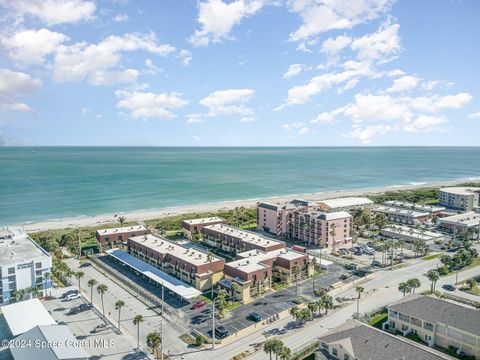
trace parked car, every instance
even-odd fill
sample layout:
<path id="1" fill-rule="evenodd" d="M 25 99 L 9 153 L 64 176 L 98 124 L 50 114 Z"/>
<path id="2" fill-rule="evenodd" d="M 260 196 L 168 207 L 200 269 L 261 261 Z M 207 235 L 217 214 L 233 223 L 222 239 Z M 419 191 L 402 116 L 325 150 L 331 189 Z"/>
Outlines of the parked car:
<path id="1" fill-rule="evenodd" d="M 455 291 L 458 289 L 453 285 L 449 284 L 445 284 L 441 287 L 444 289 L 448 291 Z"/>
<path id="2" fill-rule="evenodd" d="M 294 299 L 293 298 L 292 302 L 298 305 L 304 303 L 305 301 L 306 300 L 302 297 L 298 297 Z"/>
<path id="3" fill-rule="evenodd" d="M 341 248 L 338 250 L 346 253 L 346 254 L 350 253 L 350 250 L 347 248 Z"/>
<path id="4" fill-rule="evenodd" d="M 250 314 L 249 313 L 248 318 L 251 320 L 255 322 L 259 322 L 263 320 L 263 317 L 257 313 L 256 314 L 255 312 Z"/>
<path id="5" fill-rule="evenodd" d="M 81 311 L 79 312 L 85 311 L 93 308 L 92 304 L 88 303 L 89 304 L 85 303 L 82 303 L 84 304 L 80 304 L 77 308 Z"/>
<path id="6" fill-rule="evenodd" d="M 340 278 L 341 280 L 345 280 L 351 277 L 352 275 L 349 273 L 345 273 L 341 275 Z"/>
<path id="7" fill-rule="evenodd" d="M 367 249 L 363 251 L 365 252 L 364 253 L 367 255 L 374 255 L 375 251 L 372 249 Z"/>
<path id="8" fill-rule="evenodd" d="M 339 248 L 338 253 L 342 255 L 346 255 L 350 253 L 348 252 L 343 249 L 340 249 Z"/>
<path id="9" fill-rule="evenodd" d="M 80 298 L 81 296 L 78 292 L 77 293 L 73 293 L 69 294 L 66 296 L 65 295 L 65 300 L 68 301 L 69 301 Z"/>
<path id="10" fill-rule="evenodd" d="M 372 261 L 371 265 L 375 267 L 380 267 L 382 266 L 380 261 L 376 260 Z"/>
<path id="11" fill-rule="evenodd" d="M 62 294 L 61 298 L 65 298 L 69 295 L 73 294 L 77 294 L 78 292 L 78 290 L 70 290 Z"/>
<path id="12" fill-rule="evenodd" d="M 67 313 L 67 315 L 74 315 L 80 312 L 79 308 L 77 307 L 73 307 L 75 308 L 71 308 Z"/>
<path id="13" fill-rule="evenodd" d="M 229 336 L 229 332 L 222 326 L 218 326 L 215 330 L 215 337 L 221 339 L 223 339 Z"/>
<path id="14" fill-rule="evenodd" d="M 90 332 L 92 333 L 96 333 L 106 330 L 109 326 L 107 324 L 103 323 L 101 324 L 100 324 L 94 327 L 94 329 Z"/>
<path id="15" fill-rule="evenodd" d="M 349 263 L 351 264 L 347 264 L 345 267 L 345 269 L 350 270 L 355 270 L 357 269 L 357 265 L 353 263 Z"/>
<path id="16" fill-rule="evenodd" d="M 85 262 L 81 264 L 80 267 L 83 268 L 91 266 L 91 263 L 89 262 Z"/>
<path id="17" fill-rule="evenodd" d="M 192 309 L 199 309 L 206 305 L 207 304 L 206 302 L 202 300 L 203 301 L 199 301 L 193 304 Z"/>

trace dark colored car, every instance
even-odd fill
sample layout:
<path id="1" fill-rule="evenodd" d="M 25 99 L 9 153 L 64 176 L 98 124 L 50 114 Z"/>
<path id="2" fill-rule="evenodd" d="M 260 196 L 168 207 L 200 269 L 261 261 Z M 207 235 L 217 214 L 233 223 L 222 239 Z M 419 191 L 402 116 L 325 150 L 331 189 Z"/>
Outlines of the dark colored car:
<path id="1" fill-rule="evenodd" d="M 448 291 L 455 291 L 458 289 L 453 285 L 449 284 L 445 284 L 441 287 L 444 289 Z"/>
<path id="2" fill-rule="evenodd" d="M 341 275 L 340 278 L 341 280 L 345 280 L 351 277 L 352 275 L 349 273 L 345 273 Z"/>
<path id="3" fill-rule="evenodd" d="M 83 268 L 91 266 L 91 263 L 89 262 L 85 262 L 81 264 L 80 267 Z"/>
<path id="4" fill-rule="evenodd" d="M 85 311 L 91 309 L 93 307 L 92 304 L 88 304 L 84 303 L 78 306 L 78 309 L 81 311 Z"/>
<path id="5" fill-rule="evenodd" d="M 248 318 L 253 321 L 255 322 L 259 322 L 263 320 L 263 317 L 257 313 L 254 312 L 254 313 L 249 314 Z"/>
<path id="6" fill-rule="evenodd" d="M 215 337 L 219 339 L 223 339 L 229 336 L 229 332 L 222 326 L 218 326 L 215 330 Z"/>
<path id="7" fill-rule="evenodd" d="M 357 265 L 352 263 L 351 263 L 347 265 L 346 264 L 345 269 L 350 270 L 355 270 L 357 269 Z"/>
<path id="8" fill-rule="evenodd" d="M 372 261 L 371 265 L 377 267 L 381 267 L 381 262 L 376 260 L 374 261 Z"/>

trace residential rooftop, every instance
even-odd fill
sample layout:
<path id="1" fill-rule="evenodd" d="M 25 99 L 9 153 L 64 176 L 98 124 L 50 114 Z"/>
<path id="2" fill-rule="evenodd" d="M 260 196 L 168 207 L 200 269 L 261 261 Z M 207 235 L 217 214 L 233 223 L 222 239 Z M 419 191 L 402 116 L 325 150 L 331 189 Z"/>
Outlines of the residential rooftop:
<path id="1" fill-rule="evenodd" d="M 447 208 L 440 206 L 428 205 L 418 204 L 407 202 L 397 201 L 393 200 L 391 201 L 387 201 L 383 203 L 386 205 L 401 208 L 416 210 L 422 212 L 430 212 L 428 213 L 439 212 L 443 211 Z"/>
<path id="2" fill-rule="evenodd" d="M 444 235 L 440 233 L 429 231 L 421 231 L 412 227 L 404 226 L 403 225 L 397 226 L 393 225 L 388 225 L 383 229 L 389 231 L 395 234 L 410 236 L 423 240 L 429 240 L 433 238 L 440 238 L 444 237 Z"/>
<path id="3" fill-rule="evenodd" d="M 358 206 L 364 206 L 374 204 L 372 203 L 374 202 L 367 198 L 361 197 L 346 197 L 342 198 L 329 199 L 321 201 L 320 200 L 319 204 L 323 204 L 327 206 L 332 209 L 339 208 Z"/>
<path id="4" fill-rule="evenodd" d="M 36 258 L 45 257 L 51 256 L 42 248 L 31 239 L 29 238 L 27 234 L 20 230 L 7 228 L 2 228 L 0 231 L 0 265 L 4 265 L 16 263 L 26 262 Z"/>
<path id="5" fill-rule="evenodd" d="M 303 258 L 307 254 L 293 250 L 289 248 L 280 249 L 266 252 L 259 250 L 253 250 L 247 251 L 237 254 L 238 257 L 244 258 L 248 258 L 259 262 L 263 261 L 267 259 L 277 258 L 281 258 L 289 261 Z"/>
<path id="6" fill-rule="evenodd" d="M 319 337 L 320 342 L 328 343 L 330 347 L 337 345 L 337 349 L 341 347 L 356 359 L 367 360 L 371 359 L 380 360 L 437 360 L 454 359 L 426 346 L 423 346 L 405 338 L 387 333 L 358 321 L 352 319 Z M 322 358 L 330 359 L 330 357 L 320 357 Z"/>
<path id="7" fill-rule="evenodd" d="M 305 216 L 305 215 L 321 219 L 322 220 L 330 221 L 335 220 L 347 218 L 351 218 L 353 216 L 352 215 L 345 211 L 330 212 L 316 211 L 310 211 L 306 210 L 308 211 L 299 211 L 299 213 Z"/>
<path id="8" fill-rule="evenodd" d="M 204 229 L 208 229 L 213 230 L 226 235 L 241 239 L 242 241 L 250 243 L 259 246 L 263 247 L 267 247 L 278 244 L 285 244 L 284 242 L 280 241 L 270 238 L 251 232 L 242 230 L 228 225 L 222 224 L 217 224 L 204 227 Z"/>
<path id="9" fill-rule="evenodd" d="M 438 223 L 443 223 L 455 225 L 456 224 L 461 224 L 470 227 L 476 226 L 480 224 L 480 214 L 479 214 L 472 211 L 466 213 L 454 215 L 438 219 Z"/>
<path id="10" fill-rule="evenodd" d="M 137 236 L 129 238 L 129 240 L 137 243 L 150 249 L 163 254 L 170 254 L 191 264 L 198 266 L 206 264 L 217 261 L 222 261 L 224 260 L 213 255 L 213 260 L 210 262 L 207 260 L 208 254 L 197 249 L 183 247 L 171 242 L 164 238 L 157 235 L 148 234 L 146 235 Z"/>
<path id="11" fill-rule="evenodd" d="M 470 195 L 474 193 L 475 192 L 480 192 L 480 187 L 448 187 L 444 188 L 441 188 L 440 191 L 452 194 L 459 195 Z"/>
<path id="12" fill-rule="evenodd" d="M 390 206 L 382 205 L 375 205 L 373 208 L 374 211 L 377 211 L 395 215 L 396 214 L 406 216 L 410 216 L 415 218 L 418 217 L 423 217 L 428 216 L 431 214 L 429 212 L 412 210 Z"/>
<path id="13" fill-rule="evenodd" d="M 217 222 L 224 222 L 225 220 L 225 219 L 218 217 L 211 217 L 207 218 L 203 218 L 195 219 L 183 220 L 184 222 L 189 224 L 190 225 L 199 225 L 212 223 Z"/>
<path id="14" fill-rule="evenodd" d="M 276 211 L 281 209 L 292 210 L 302 207 L 318 207 L 318 204 L 312 201 L 305 200 L 301 199 L 295 199 L 282 205 L 274 204 L 266 202 L 259 202 L 258 207 L 264 208 Z"/>
<path id="15" fill-rule="evenodd" d="M 265 270 L 269 269 L 269 266 L 257 261 L 256 259 L 250 259 L 246 258 L 248 259 L 241 259 L 230 262 L 225 264 L 225 267 L 231 267 L 246 273 L 249 273 L 261 270 Z"/>
<path id="16" fill-rule="evenodd" d="M 431 296 L 420 295 L 416 294 L 404 298 L 388 307 L 389 309 L 427 321 L 433 324 L 440 323 L 448 325 L 475 335 L 480 336 L 480 311 L 448 301 Z"/>
<path id="17" fill-rule="evenodd" d="M 118 234 L 125 233 L 129 233 L 139 231 L 146 231 L 149 229 L 148 228 L 142 225 L 136 225 L 132 226 L 129 226 L 116 228 L 102 229 L 97 230 L 96 233 L 103 236 L 108 235 Z"/>

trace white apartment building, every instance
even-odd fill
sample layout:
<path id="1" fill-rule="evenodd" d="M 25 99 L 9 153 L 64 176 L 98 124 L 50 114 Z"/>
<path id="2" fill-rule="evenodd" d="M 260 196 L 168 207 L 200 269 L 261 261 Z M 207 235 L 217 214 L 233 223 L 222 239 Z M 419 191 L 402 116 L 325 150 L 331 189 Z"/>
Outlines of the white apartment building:
<path id="1" fill-rule="evenodd" d="M 448 208 L 462 211 L 466 212 L 474 210 L 479 208 L 480 194 L 480 187 L 449 187 L 440 189 L 439 196 L 439 200 L 442 205 Z"/>
<path id="2" fill-rule="evenodd" d="M 47 272 L 51 272 L 52 262 L 50 255 L 42 248 L 32 240 L 23 231 L 6 228 L 0 228 L 0 303 L 9 302 L 13 296 L 12 292 L 16 290 L 25 289 L 37 287 L 44 296 L 46 289 L 51 288 L 51 280 L 46 281 L 43 276 Z"/>

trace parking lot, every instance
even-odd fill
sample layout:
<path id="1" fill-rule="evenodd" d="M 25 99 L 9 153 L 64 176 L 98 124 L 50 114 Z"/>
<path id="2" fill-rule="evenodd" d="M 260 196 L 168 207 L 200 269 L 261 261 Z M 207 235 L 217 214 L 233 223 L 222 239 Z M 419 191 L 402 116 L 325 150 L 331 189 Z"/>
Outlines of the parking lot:
<path id="1" fill-rule="evenodd" d="M 119 334 L 109 322 L 102 319 L 100 314 L 93 309 L 86 310 L 72 315 L 68 314 L 71 308 L 88 303 L 83 297 L 69 301 L 54 297 L 48 300 L 43 300 L 42 303 L 56 321 L 60 324 L 67 325 L 72 333 L 79 341 L 79 346 L 87 345 L 86 350 L 91 356 L 91 359 L 120 359 L 127 360 L 148 359 L 145 355 L 136 351 L 136 344 L 132 337 L 124 334 Z M 94 328 L 105 323 L 105 328 L 97 333 L 93 332 Z M 64 292 L 66 289 L 58 289 Z M 60 295 L 60 293 L 52 294 L 53 295 Z"/>

